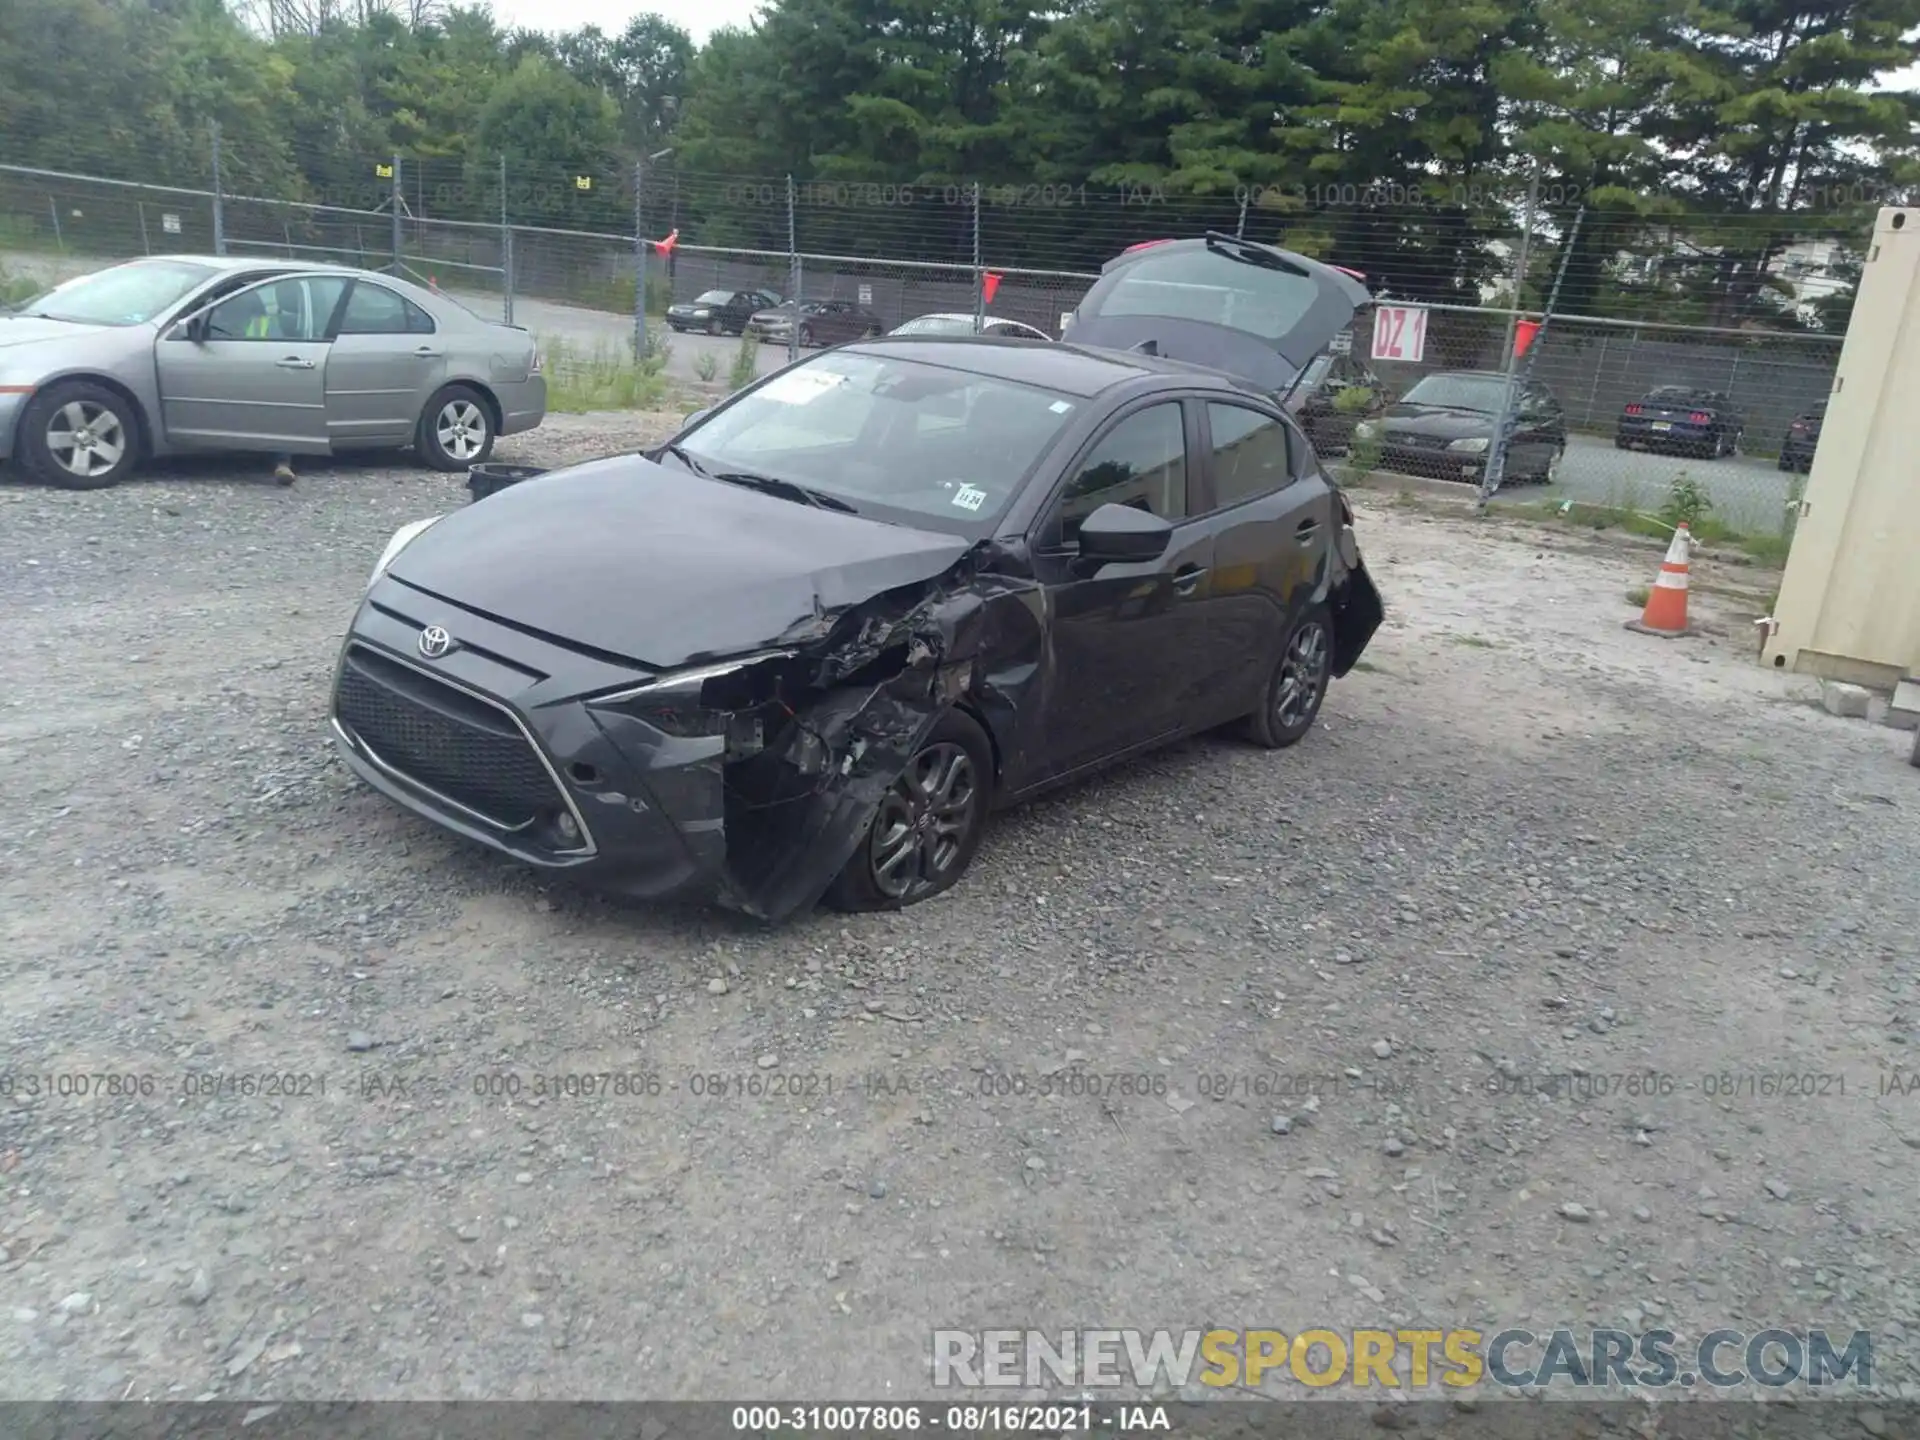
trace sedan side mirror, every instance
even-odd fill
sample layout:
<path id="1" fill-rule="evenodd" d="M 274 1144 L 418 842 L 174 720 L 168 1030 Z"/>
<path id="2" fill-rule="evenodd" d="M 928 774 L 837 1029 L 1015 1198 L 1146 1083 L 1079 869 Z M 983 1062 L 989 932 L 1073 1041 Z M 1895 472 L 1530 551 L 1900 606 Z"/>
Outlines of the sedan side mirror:
<path id="1" fill-rule="evenodd" d="M 1137 562 L 1155 560 L 1166 551 L 1173 529 L 1172 523 L 1163 517 L 1129 506 L 1108 502 L 1092 512 L 1080 526 L 1077 537 L 1081 559 L 1093 562 Z"/>
<path id="2" fill-rule="evenodd" d="M 202 311 L 179 322 L 168 331 L 168 339 L 189 341 L 196 344 L 204 343 L 207 338 L 209 329 L 209 312 Z"/>

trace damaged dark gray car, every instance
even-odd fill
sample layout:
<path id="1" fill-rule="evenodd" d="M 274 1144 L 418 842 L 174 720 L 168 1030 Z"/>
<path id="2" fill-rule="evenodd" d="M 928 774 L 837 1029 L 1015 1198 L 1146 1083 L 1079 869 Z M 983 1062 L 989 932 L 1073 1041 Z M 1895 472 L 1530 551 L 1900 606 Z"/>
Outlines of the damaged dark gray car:
<path id="1" fill-rule="evenodd" d="M 821 902 L 865 910 L 914 903 L 954 884 L 978 847 L 989 812 L 1131 754 L 1235 721 L 1266 747 L 1289 746 L 1310 730 L 1329 680 L 1350 671 L 1383 617 L 1358 549 L 1349 508 L 1292 421 L 1260 385 L 1175 360 L 1015 339 L 902 337 L 863 342 L 809 357 L 739 393 L 651 454 L 606 459 L 527 479 L 457 512 L 401 530 L 382 557 L 339 660 L 332 715 L 340 751 L 362 779 L 411 811 L 543 870 L 633 898 L 701 893 L 776 922 Z"/>

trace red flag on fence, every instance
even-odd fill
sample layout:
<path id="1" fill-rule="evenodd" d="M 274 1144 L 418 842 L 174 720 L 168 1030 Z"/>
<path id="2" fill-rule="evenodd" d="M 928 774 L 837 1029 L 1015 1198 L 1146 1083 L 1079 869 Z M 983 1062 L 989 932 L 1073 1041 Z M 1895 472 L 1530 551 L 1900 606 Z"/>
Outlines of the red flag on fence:
<path id="1" fill-rule="evenodd" d="M 1541 322 L 1527 319 L 1521 319 L 1516 322 L 1515 331 L 1515 359 L 1523 358 L 1526 352 L 1539 330 Z"/>
<path id="2" fill-rule="evenodd" d="M 991 304 L 996 294 L 998 286 L 1002 278 L 1000 274 L 993 272 L 985 272 L 983 276 L 983 299 L 985 304 Z"/>
<path id="3" fill-rule="evenodd" d="M 656 252 L 663 255 L 669 254 L 677 243 L 678 233 L 677 227 L 668 236 L 661 240 L 653 242 Z"/>

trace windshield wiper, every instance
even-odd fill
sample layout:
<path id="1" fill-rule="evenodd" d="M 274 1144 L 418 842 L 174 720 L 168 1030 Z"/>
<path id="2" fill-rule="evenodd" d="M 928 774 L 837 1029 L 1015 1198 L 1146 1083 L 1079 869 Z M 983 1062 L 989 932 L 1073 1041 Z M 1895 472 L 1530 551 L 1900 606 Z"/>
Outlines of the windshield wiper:
<path id="1" fill-rule="evenodd" d="M 661 446 L 661 453 L 671 456 L 679 461 L 695 474 L 710 478 L 710 473 L 704 465 L 677 443 L 669 443 Z"/>
<path id="2" fill-rule="evenodd" d="M 712 479 L 753 489 L 766 494 L 844 513 L 857 513 L 854 506 L 839 498 L 777 477 L 742 471 L 708 473 Z"/>

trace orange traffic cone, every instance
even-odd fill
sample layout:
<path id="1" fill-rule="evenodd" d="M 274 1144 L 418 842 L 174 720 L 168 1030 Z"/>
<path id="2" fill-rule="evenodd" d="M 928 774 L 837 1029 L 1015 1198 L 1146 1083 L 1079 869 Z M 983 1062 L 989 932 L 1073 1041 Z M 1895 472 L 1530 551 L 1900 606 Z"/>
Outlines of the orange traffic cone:
<path id="1" fill-rule="evenodd" d="M 1691 540 L 1689 528 L 1683 523 L 1678 526 L 1639 620 L 1628 622 L 1627 628 L 1646 634 L 1675 639 L 1688 633 L 1687 604 L 1688 574 Z"/>

